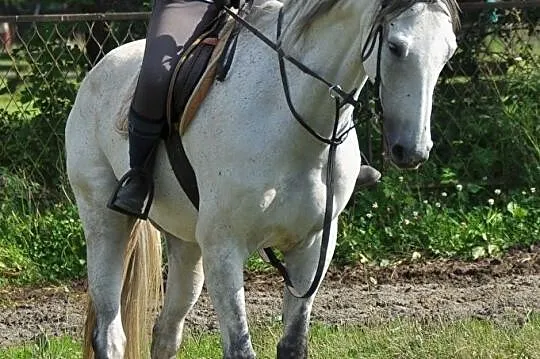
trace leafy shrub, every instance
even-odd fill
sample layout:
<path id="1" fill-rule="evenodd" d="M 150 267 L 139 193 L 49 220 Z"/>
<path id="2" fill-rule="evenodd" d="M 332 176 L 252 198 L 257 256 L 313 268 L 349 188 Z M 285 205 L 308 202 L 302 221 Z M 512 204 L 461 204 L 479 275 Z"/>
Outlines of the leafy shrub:
<path id="1" fill-rule="evenodd" d="M 439 89 L 433 122 L 434 128 L 434 161 L 430 161 L 427 165 L 433 175 L 437 176 L 437 167 L 451 167 L 463 182 L 475 182 L 487 176 L 492 183 L 503 183 L 507 186 L 530 186 L 537 182 L 540 168 L 540 125 L 538 121 L 538 104 L 537 100 L 540 96 L 540 73 L 523 67 L 517 74 L 509 74 L 502 79 L 480 80 L 473 82 L 455 83 L 442 85 Z M 462 92 L 459 96 L 453 95 L 453 91 Z"/>
<path id="2" fill-rule="evenodd" d="M 36 267 L 17 244 L 3 243 L 0 247 L 0 286 L 5 282 L 15 280 L 19 282 L 29 281 L 37 277 L 38 271 Z"/>
<path id="3" fill-rule="evenodd" d="M 19 178 L 4 173 L 1 177 L 0 197 L 2 201 L 0 205 L 0 275 L 6 280 L 21 282 L 54 281 L 81 276 L 85 271 L 85 244 L 81 226 L 77 214 L 76 208 L 69 200 L 49 206 L 45 206 L 35 199 L 42 189 L 39 185 L 29 182 L 23 178 Z"/>
<path id="4" fill-rule="evenodd" d="M 458 183 L 451 187 L 420 191 L 416 188 L 414 180 L 409 180 L 394 171 L 385 177 L 377 189 L 358 194 L 341 219 L 341 232 L 336 253 L 337 260 L 342 263 L 351 263 L 359 260 L 373 262 L 391 258 L 406 259 L 414 255 L 420 255 L 426 257 L 456 257 L 474 259 L 485 256 L 496 256 L 512 247 L 526 247 L 540 240 L 540 198 L 537 193 L 537 189 L 533 187 L 521 191 L 515 190 L 504 191 L 493 187 L 486 183 L 463 185 Z"/>
<path id="5" fill-rule="evenodd" d="M 79 84 L 86 71 L 85 60 L 82 53 L 76 48 L 67 49 L 65 41 L 57 36 L 67 37 L 72 28 L 65 24 L 41 24 L 38 37 L 36 28 L 27 29 L 24 34 L 26 46 L 15 48 L 13 55 L 15 60 L 26 64 L 16 91 L 19 111 L 0 110 L 0 131 L 3 135 L 0 145 L 0 236 L 0 279 L 20 282 L 53 281 L 81 276 L 85 270 L 85 254 L 83 234 L 75 206 L 65 194 L 66 182 L 64 160 L 64 127 Z"/>

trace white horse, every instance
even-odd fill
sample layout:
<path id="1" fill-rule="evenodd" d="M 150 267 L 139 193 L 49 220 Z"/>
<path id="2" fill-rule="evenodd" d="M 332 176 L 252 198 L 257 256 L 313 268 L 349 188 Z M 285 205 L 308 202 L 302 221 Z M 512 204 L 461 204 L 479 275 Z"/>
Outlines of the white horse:
<path id="1" fill-rule="evenodd" d="M 153 331 L 152 358 L 174 358 L 181 342 L 185 318 L 200 294 L 204 278 L 219 320 L 224 358 L 255 358 L 246 319 L 242 268 L 247 257 L 261 248 L 273 247 L 282 251 L 292 284 L 300 292 L 311 285 L 318 264 L 325 210 L 328 145 L 317 140 L 295 121 L 286 102 L 276 53 L 251 33 L 243 29 L 240 35 L 237 54 L 227 80 L 214 86 L 183 139 L 186 152 L 197 176 L 201 206 L 197 212 L 173 175 L 162 145 L 159 151 L 155 172 L 156 192 L 149 222 L 137 222 L 107 209 L 106 205 L 120 175 L 129 170 L 127 138 L 115 131 L 115 123 L 127 115 L 144 49 L 144 42 L 129 43 L 109 53 L 87 76 L 81 86 L 66 127 L 67 168 L 87 240 L 89 294 L 91 301 L 86 333 L 87 355 L 103 359 L 136 357 L 144 351 L 145 343 L 136 340 L 146 324 L 139 318 L 148 312 L 142 305 L 158 306 L 153 301 L 161 285 L 159 241 L 155 225 L 167 239 L 169 271 L 164 305 Z M 433 93 L 440 71 L 456 49 L 457 6 L 454 0 L 286 0 L 268 2 L 255 8 L 247 20 L 271 39 L 275 39 L 278 13 L 283 13 L 282 50 L 345 89 L 361 88 L 367 79 L 380 76 L 380 95 L 384 112 L 384 135 L 389 158 L 401 168 L 415 168 L 427 159 L 431 148 L 430 121 Z M 325 137 L 332 137 L 335 105 L 327 87 L 288 63 L 287 67 L 292 101 L 309 126 Z M 324 271 L 329 264 L 335 245 L 338 217 L 352 194 L 361 159 L 354 129 L 336 151 L 333 187 L 334 192 L 329 247 L 324 260 Z M 277 349 L 277 358 L 306 358 L 309 321 L 314 295 L 299 299 L 285 290 L 283 306 L 284 332 Z M 352 109 L 349 105 L 341 113 L 338 131 L 351 127 Z M 367 60 L 362 60 L 363 49 L 372 40 L 375 49 Z M 373 31 L 379 23 L 383 30 L 379 38 Z"/>

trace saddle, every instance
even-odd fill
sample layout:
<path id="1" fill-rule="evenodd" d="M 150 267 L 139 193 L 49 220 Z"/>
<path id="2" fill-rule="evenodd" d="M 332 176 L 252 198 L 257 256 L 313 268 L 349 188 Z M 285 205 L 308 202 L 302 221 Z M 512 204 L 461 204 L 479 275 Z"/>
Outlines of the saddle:
<path id="1" fill-rule="evenodd" d="M 192 167 L 186 155 L 182 142 L 181 136 L 185 133 L 216 79 L 224 80 L 233 55 L 239 28 L 234 21 L 227 21 L 225 15 L 220 15 L 209 27 L 209 29 L 190 43 L 185 45 L 170 82 L 167 100 L 167 117 L 169 133 L 165 140 L 168 157 L 174 173 L 191 202 L 198 210 L 199 196 L 196 178 Z"/>

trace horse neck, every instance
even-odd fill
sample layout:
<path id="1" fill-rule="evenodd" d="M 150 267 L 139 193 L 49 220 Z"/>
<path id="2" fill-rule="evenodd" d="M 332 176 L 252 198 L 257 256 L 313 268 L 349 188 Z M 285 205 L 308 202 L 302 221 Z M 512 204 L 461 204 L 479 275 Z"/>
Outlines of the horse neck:
<path id="1" fill-rule="evenodd" d="M 336 4 L 327 14 L 320 16 L 308 26 L 300 36 L 294 34 L 295 25 L 288 22 L 293 15 L 297 13 L 300 7 L 305 6 L 305 0 L 285 3 L 284 10 L 285 32 L 283 38 L 283 47 L 285 52 L 293 56 L 331 82 L 342 87 L 346 91 L 350 91 L 356 88 L 361 88 L 365 83 L 366 75 L 362 61 L 362 49 L 371 28 L 372 18 L 378 6 L 378 1 L 368 0 L 359 0 L 358 4 L 348 6 L 356 11 L 347 14 L 345 10 Z M 302 114 L 310 125 L 326 137 L 330 137 L 333 125 L 334 111 L 333 101 L 329 95 L 329 89 L 319 81 L 303 73 L 292 65 L 287 65 L 287 69 L 290 79 L 291 92 L 298 112 Z"/>

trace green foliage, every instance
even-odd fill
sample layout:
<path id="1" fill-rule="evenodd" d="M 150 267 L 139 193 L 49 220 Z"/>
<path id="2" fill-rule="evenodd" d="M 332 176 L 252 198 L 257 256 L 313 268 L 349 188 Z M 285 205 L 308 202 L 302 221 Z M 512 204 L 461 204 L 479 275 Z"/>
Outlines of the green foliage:
<path id="1" fill-rule="evenodd" d="M 0 284 L 5 281 L 17 280 L 24 271 L 24 274 L 28 279 L 36 277 L 36 269 L 22 248 L 20 248 L 17 244 L 9 243 L 2 243 L 5 241 L 0 241 Z"/>
<path id="2" fill-rule="evenodd" d="M 425 164 L 428 170 L 424 178 L 429 182 L 438 176 L 438 169 L 441 165 L 451 167 L 462 182 L 476 182 L 487 176 L 491 183 L 503 183 L 507 186 L 531 186 L 538 181 L 540 170 L 540 126 L 537 121 L 539 111 L 537 98 L 540 98 L 540 72 L 523 69 L 517 74 L 509 74 L 505 78 L 493 79 L 488 81 L 478 80 L 473 83 L 469 81 L 462 83 L 454 82 L 440 85 L 434 116 L 434 140 L 436 144 L 433 155 L 435 160 Z M 453 91 L 462 92 L 458 97 Z"/>
<path id="3" fill-rule="evenodd" d="M 73 29 L 67 24 L 41 24 L 39 30 L 40 36 L 35 36 L 35 32 L 28 28 L 24 34 L 27 47 L 17 47 L 12 54 L 14 60 L 26 64 L 23 81 L 17 87 L 19 111 L 0 110 L 0 132 L 2 136 L 0 147 L 0 282 L 18 282 L 16 283 L 55 281 L 82 276 L 85 272 L 85 251 L 82 231 L 74 204 L 65 196 L 64 127 L 79 84 L 86 71 L 85 59 L 77 48 L 67 50 L 65 42 L 58 35 L 66 39 Z"/>
<path id="4" fill-rule="evenodd" d="M 452 168 L 461 182 L 476 183 L 487 176 L 491 183 L 504 183 L 507 187 L 533 186 L 538 182 L 540 170 L 540 132 L 538 99 L 540 95 L 540 73 L 538 69 L 540 46 L 532 24 L 537 24 L 539 12 L 532 9 L 498 9 L 495 22 L 493 18 L 493 10 L 465 13 L 463 21 L 467 29 L 460 34 L 458 51 L 451 61 L 451 66 L 447 67 L 436 90 L 433 120 L 433 135 L 435 144 L 432 159 L 428 164 L 423 180 L 430 183 L 439 176 L 437 168 L 441 166 Z"/>
<path id="5" fill-rule="evenodd" d="M 26 62 L 29 58 L 34 61 L 28 62 L 28 70 L 24 77 L 24 82 L 18 90 L 23 110 L 15 112 L 0 109 L 0 132 L 3 138 L 0 148 L 0 166 L 8 168 L 19 175 L 22 173 L 31 180 L 47 186 L 49 190 L 60 185 L 64 176 L 64 150 L 63 129 L 77 91 L 78 85 L 85 73 L 84 59 L 76 49 L 70 49 L 71 56 L 66 56 L 66 46 L 64 41 L 56 38 L 58 34 L 69 34 L 69 27 L 60 25 L 46 24 L 39 29 L 40 36 L 34 36 L 29 31 L 27 47 L 18 47 L 13 54 L 15 60 Z M 43 39 L 53 39 L 43 46 Z"/>
<path id="6" fill-rule="evenodd" d="M 451 61 L 452 66 L 443 72 L 443 77 L 456 74 L 473 78 L 475 80 L 488 76 L 504 75 L 513 66 L 538 54 L 538 42 L 535 31 L 535 26 L 538 22 L 540 13 L 534 8 L 511 8 L 507 9 L 466 11 L 463 15 L 462 19 L 464 30 L 459 33 L 458 40 L 460 45 L 456 54 Z M 496 12 L 496 18 L 492 17 Z"/>
<path id="7" fill-rule="evenodd" d="M 486 256 L 497 256 L 512 247 L 525 247 L 540 240 L 540 199 L 534 186 L 523 191 L 494 189 L 487 182 L 464 185 L 459 183 L 430 190 L 416 188 L 416 179 L 394 171 L 386 175 L 377 189 L 359 194 L 341 219 L 341 234 L 335 256 L 339 262 L 348 263 L 359 261 L 381 264 L 381 260 L 388 264 L 388 259 L 418 259 L 418 255 L 426 257 L 456 257 L 474 259 Z M 443 183 L 454 176 L 449 176 L 448 170 L 443 170 L 440 178 Z"/>
<path id="8" fill-rule="evenodd" d="M 27 184 L 26 180 L 0 172 L 3 184 L 0 188 L 0 197 L 2 201 L 0 205 L 0 283 L 7 281 L 20 283 L 35 282 L 47 282 L 80 277 L 85 273 L 85 245 L 82 230 L 75 207 L 69 200 L 45 206 L 37 200 L 42 187 L 34 183 Z"/>

